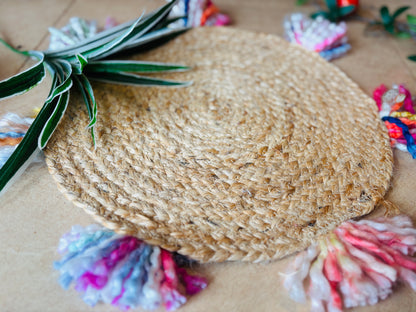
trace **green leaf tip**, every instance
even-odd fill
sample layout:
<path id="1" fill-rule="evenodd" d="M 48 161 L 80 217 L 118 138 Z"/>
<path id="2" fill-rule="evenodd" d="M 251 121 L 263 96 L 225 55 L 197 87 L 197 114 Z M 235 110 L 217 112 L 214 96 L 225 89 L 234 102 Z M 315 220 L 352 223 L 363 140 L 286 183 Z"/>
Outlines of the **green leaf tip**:
<path id="1" fill-rule="evenodd" d="M 26 70 L 0 82 L 0 99 L 4 99 L 27 92 L 38 84 L 44 79 L 45 75 L 45 70 L 43 62 L 44 60 L 44 56 L 42 52 L 32 51 L 27 54 L 40 60 L 37 63 Z"/>

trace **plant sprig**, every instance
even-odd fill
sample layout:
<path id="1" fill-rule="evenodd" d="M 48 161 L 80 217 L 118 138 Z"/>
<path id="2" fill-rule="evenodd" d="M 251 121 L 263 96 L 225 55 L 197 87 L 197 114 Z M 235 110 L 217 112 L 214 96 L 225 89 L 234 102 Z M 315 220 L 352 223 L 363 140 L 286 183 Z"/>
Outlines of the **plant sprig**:
<path id="1" fill-rule="evenodd" d="M 379 11 L 381 19 L 379 22 L 379 20 L 372 22 L 372 24 L 377 25 L 382 25 L 385 31 L 397 37 L 405 38 L 409 38 L 411 37 L 408 31 L 402 30 L 399 29 L 397 21 L 397 18 L 410 8 L 410 6 L 403 6 L 398 8 L 391 14 L 388 7 L 386 6 L 382 6 Z"/>
<path id="2" fill-rule="evenodd" d="M 345 17 L 351 14 L 356 8 L 354 5 L 345 6 L 343 7 L 339 7 L 336 0 L 325 0 L 326 5 L 329 11 L 319 10 L 311 15 L 312 18 L 317 18 L 315 17 L 321 16 L 331 21 L 332 22 L 336 22 Z"/>
<path id="3" fill-rule="evenodd" d="M 4 191 L 14 177 L 23 170 L 32 156 L 39 150 L 45 147 L 66 111 L 69 102 L 70 90 L 75 85 L 79 90 L 84 100 L 89 117 L 89 123 L 87 127 L 91 132 L 92 142 L 96 146 L 96 140 L 94 131 L 97 120 L 97 106 L 90 80 L 98 80 L 107 82 L 147 86 L 185 86 L 190 83 L 145 77 L 138 74 L 144 73 L 189 70 L 187 66 L 154 62 L 107 60 L 111 56 L 146 50 L 156 44 L 161 43 L 184 32 L 188 28 L 166 28 L 170 21 L 168 15 L 176 1 L 172 0 L 155 11 L 136 20 L 122 24 L 75 44 L 56 51 L 19 51 L 0 38 L 0 42 L 13 51 L 33 58 L 37 60 L 36 64 L 16 75 L 0 82 L 0 100 L 27 92 L 43 80 L 47 72 L 51 74 L 52 80 L 50 92 L 40 111 L 21 142 L 7 161 L 0 169 L 0 192 Z"/>

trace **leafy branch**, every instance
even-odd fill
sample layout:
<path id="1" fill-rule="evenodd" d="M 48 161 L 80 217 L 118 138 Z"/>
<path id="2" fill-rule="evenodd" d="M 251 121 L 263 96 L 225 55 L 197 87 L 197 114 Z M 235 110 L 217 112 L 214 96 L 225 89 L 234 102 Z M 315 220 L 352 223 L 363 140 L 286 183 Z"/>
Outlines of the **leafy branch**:
<path id="1" fill-rule="evenodd" d="M 375 25 L 381 25 L 385 31 L 397 37 L 406 38 L 411 38 L 410 33 L 405 29 L 397 22 L 397 18 L 410 8 L 410 6 L 406 6 L 400 7 L 390 14 L 388 6 L 382 6 L 379 11 L 381 20 L 372 21 L 370 24 Z"/>
<path id="2" fill-rule="evenodd" d="M 146 50 L 154 44 L 162 43 L 184 32 L 187 28 L 166 28 L 170 21 L 167 17 L 175 2 L 173 0 L 155 11 L 136 20 L 119 25 L 76 44 L 56 51 L 19 51 L 0 38 L 0 42 L 13 51 L 20 54 L 36 59 L 36 64 L 21 73 L 0 82 L 0 100 L 27 92 L 43 80 L 48 71 L 53 79 L 49 94 L 43 106 L 23 139 L 14 152 L 0 170 L 0 192 L 4 191 L 14 176 L 23 170 L 32 156 L 39 150 L 44 148 L 64 115 L 69 102 L 70 90 L 75 85 L 79 90 L 84 100 L 89 117 L 88 128 L 91 132 L 92 141 L 95 147 L 95 127 L 97 120 L 97 106 L 90 80 L 96 80 L 115 83 L 150 86 L 185 86 L 190 83 L 151 78 L 140 75 L 144 73 L 189 70 L 186 66 L 153 62 L 129 61 L 118 61 L 107 60 L 110 56 Z"/>

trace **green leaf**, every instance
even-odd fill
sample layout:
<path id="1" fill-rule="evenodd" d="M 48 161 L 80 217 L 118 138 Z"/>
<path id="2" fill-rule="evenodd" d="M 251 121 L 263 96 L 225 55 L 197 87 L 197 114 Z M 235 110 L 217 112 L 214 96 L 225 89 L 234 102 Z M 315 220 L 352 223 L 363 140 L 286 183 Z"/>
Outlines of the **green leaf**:
<path id="1" fill-rule="evenodd" d="M 91 86 L 88 80 L 83 74 L 79 76 L 74 76 L 74 80 L 77 86 L 80 91 L 87 109 L 89 117 L 90 122 L 87 128 L 90 128 L 92 138 L 94 146 L 96 148 L 95 131 L 95 126 L 97 118 L 97 106 L 93 91 Z"/>
<path id="2" fill-rule="evenodd" d="M 398 8 L 392 15 L 391 17 L 393 21 L 399 16 L 403 13 L 409 9 L 410 9 L 410 6 L 405 6 Z"/>
<path id="3" fill-rule="evenodd" d="M 416 33 L 416 16 L 412 15 L 407 15 L 407 21 L 409 28 L 409 29 L 412 33 Z"/>
<path id="4" fill-rule="evenodd" d="M 30 162 L 31 157 L 33 156 L 38 149 L 38 138 L 46 122 L 52 113 L 57 102 L 56 98 L 52 104 L 53 105 L 44 105 L 32 124 L 29 128 L 26 134 L 13 153 L 0 170 L 0 192 L 4 191 L 11 181 L 13 177 L 18 176 Z"/>
<path id="5" fill-rule="evenodd" d="M 24 71 L 0 82 L 0 99 L 4 99 L 10 97 L 24 93 L 28 91 L 32 88 L 38 84 L 43 80 L 45 76 L 44 61 L 44 56 L 42 52 L 31 51 L 27 54 L 38 59 L 39 60 L 36 64 Z"/>
<path id="6" fill-rule="evenodd" d="M 382 6 L 380 9 L 380 15 L 382 19 L 383 24 L 390 24 L 392 22 L 392 18 L 390 16 L 388 8 L 386 6 Z"/>
<path id="7" fill-rule="evenodd" d="M 130 21 L 105 31 L 99 33 L 92 37 L 79 42 L 73 46 L 69 46 L 58 50 L 49 50 L 43 52 L 47 58 L 57 58 L 79 54 L 89 49 L 100 46 L 111 41 L 119 35 L 125 32 L 136 20 Z"/>
<path id="8" fill-rule="evenodd" d="M 56 58 L 68 56 L 77 54 L 87 50 L 101 46 L 106 43 L 123 34 L 138 20 L 134 19 L 103 31 L 97 34 L 92 37 L 86 39 L 79 42 L 74 46 L 70 46 L 57 50 L 50 50 L 44 51 L 46 57 L 51 58 Z M 146 19 L 153 14 L 152 12 L 148 14 L 141 17 L 141 18 Z"/>
<path id="9" fill-rule="evenodd" d="M 15 48 L 2 39 L 0 37 L 0 43 L 1 43 L 9 49 L 14 52 L 20 54 L 27 56 L 30 56 L 30 52 L 28 51 L 21 51 Z"/>
<path id="10" fill-rule="evenodd" d="M 46 57 L 51 58 L 56 58 L 78 54 L 95 47 L 97 47 L 109 42 L 118 36 L 122 35 L 137 19 L 135 19 L 108 29 L 97 34 L 92 37 L 86 39 L 79 42 L 74 46 L 70 46 L 57 50 L 50 50 L 44 51 Z"/>
<path id="11" fill-rule="evenodd" d="M 407 16 L 407 22 L 409 25 L 409 26 L 413 25 L 411 26 L 416 26 L 416 16 L 409 14 Z"/>
<path id="12" fill-rule="evenodd" d="M 69 99 L 69 90 L 60 95 L 54 110 L 46 122 L 39 136 L 38 143 L 38 147 L 43 150 L 58 125 L 64 114 L 68 105 Z"/>
<path id="13" fill-rule="evenodd" d="M 154 62 L 134 61 L 116 61 L 111 60 L 107 61 L 96 61 L 89 63 L 85 70 L 86 75 L 89 71 L 96 72 L 133 72 L 137 73 L 158 72 L 184 71 L 190 69 L 189 67 L 181 65 L 170 64 Z"/>
<path id="14" fill-rule="evenodd" d="M 184 16 L 178 16 L 173 18 L 169 18 L 163 19 L 156 24 L 151 30 L 151 32 L 159 30 L 165 28 L 167 28 L 170 24 L 182 19 L 186 18 L 185 14 Z"/>
<path id="15" fill-rule="evenodd" d="M 124 35 L 101 47 L 92 52 L 88 51 L 87 54 L 88 59 L 97 59 L 104 58 L 121 50 L 126 46 L 129 46 L 129 43 L 133 42 L 143 36 L 146 32 L 150 30 L 163 18 L 165 18 L 172 8 L 176 1 L 171 1 L 157 10 L 150 16 L 142 22 L 137 21 L 132 28 L 127 31 Z"/>
<path id="16" fill-rule="evenodd" d="M 337 10 L 338 8 L 337 4 L 337 0 L 326 0 L 326 4 L 329 10 L 332 11 Z"/>
<path id="17" fill-rule="evenodd" d="M 80 75 L 79 80 L 88 96 L 90 105 L 91 108 L 92 106 L 91 115 L 89 111 L 90 122 L 87 127 L 90 128 L 94 126 L 97 120 L 97 106 L 92 87 L 89 81 L 85 75 Z"/>
<path id="18" fill-rule="evenodd" d="M 71 73 L 72 75 L 72 68 L 69 62 L 63 60 L 59 62 L 51 62 L 50 65 L 56 73 L 57 80 L 61 83 L 59 85 L 55 84 L 51 89 L 51 91 L 48 97 L 45 102 L 45 105 L 49 103 L 56 97 L 69 90 L 72 86 Z"/>
<path id="19" fill-rule="evenodd" d="M 84 67 L 88 64 L 88 60 L 81 54 L 76 54 L 76 60 L 78 60 L 74 63 L 72 63 L 73 72 L 76 74 L 81 74 L 83 71 Z"/>
<path id="20" fill-rule="evenodd" d="M 89 60 L 92 59 L 98 59 L 103 58 L 116 52 L 123 48 L 124 45 L 139 38 L 154 27 L 159 22 L 164 18 L 166 18 L 169 12 L 172 8 L 175 2 L 176 1 L 171 1 L 154 12 L 151 13 L 144 18 L 140 18 L 131 23 L 127 23 L 115 33 L 110 33 L 106 36 L 98 35 L 91 38 L 89 43 L 82 43 L 70 48 L 58 51 L 45 51 L 47 58 L 64 58 L 71 62 L 76 61 L 75 54 L 81 54 Z"/>
<path id="21" fill-rule="evenodd" d="M 410 55 L 412 56 L 408 56 L 408 59 L 412 61 L 416 62 L 416 55 Z"/>
<path id="22" fill-rule="evenodd" d="M 403 31 L 395 33 L 395 37 L 403 39 L 407 39 L 411 38 L 411 35 L 409 33 Z"/>
<path id="23" fill-rule="evenodd" d="M 392 24 L 385 24 L 384 27 L 386 31 L 392 34 L 396 34 L 395 33 L 394 25 Z"/>
<path id="24" fill-rule="evenodd" d="M 148 33 L 136 40 L 132 41 L 121 50 L 114 54 L 116 55 L 122 54 L 124 55 L 132 53 L 139 53 L 142 51 L 146 51 L 153 48 L 165 43 L 170 40 L 183 33 L 191 28 L 186 27 L 182 28 L 173 28 L 175 29 L 167 28 L 155 31 Z"/>
<path id="25" fill-rule="evenodd" d="M 137 75 L 124 73 L 111 73 L 97 72 L 99 73 L 92 72 L 88 72 L 88 78 L 98 81 L 112 83 L 130 85 L 155 86 L 187 86 L 191 84 L 191 82 L 181 82 L 168 80 L 160 79 L 145 77 Z"/>
<path id="26" fill-rule="evenodd" d="M 356 7 L 354 5 L 351 5 L 347 6 L 339 8 L 339 13 L 341 16 L 345 16 L 350 14 L 354 11 Z"/>
<path id="27" fill-rule="evenodd" d="M 296 0 L 296 5 L 299 6 L 305 5 L 308 1 L 309 0 Z"/>

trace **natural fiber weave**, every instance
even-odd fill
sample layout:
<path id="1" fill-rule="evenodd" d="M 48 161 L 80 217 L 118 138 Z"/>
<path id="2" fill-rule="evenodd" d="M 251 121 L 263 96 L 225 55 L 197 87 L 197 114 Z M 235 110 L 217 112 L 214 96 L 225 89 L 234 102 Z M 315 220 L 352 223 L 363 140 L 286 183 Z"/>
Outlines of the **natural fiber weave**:
<path id="1" fill-rule="evenodd" d="M 77 205 L 82 207 L 104 225 L 119 232 L 134 234 L 148 242 L 204 262 L 229 260 L 260 261 L 280 258 L 304 247 L 345 220 L 369 213 L 384 196 L 392 174 L 392 156 L 387 134 L 377 116 L 375 104 L 343 72 L 314 54 L 274 36 L 224 28 L 202 28 L 192 30 L 167 44 L 139 57 L 146 60 L 180 63 L 194 66 L 190 72 L 165 74 L 165 78 L 193 81 L 193 85 L 185 88 L 145 88 L 95 84 L 95 93 L 98 101 L 97 150 L 93 149 L 89 132 L 86 128 L 88 116 L 81 97 L 75 97 L 45 152 L 48 166 L 64 194 Z"/>

